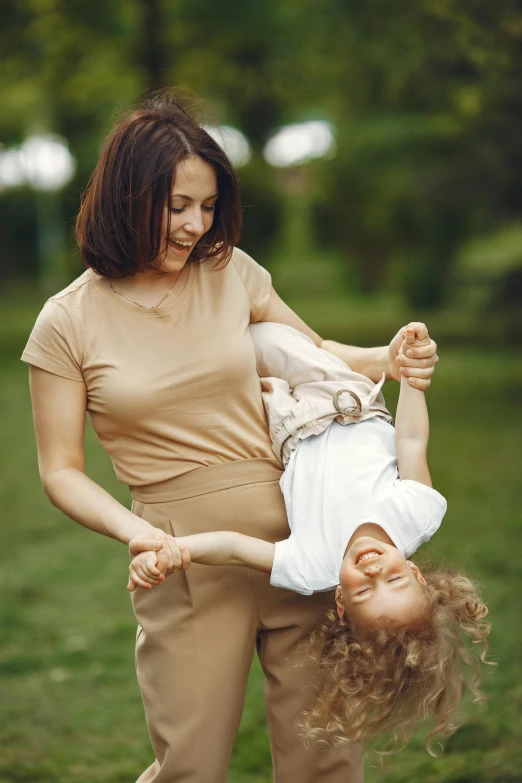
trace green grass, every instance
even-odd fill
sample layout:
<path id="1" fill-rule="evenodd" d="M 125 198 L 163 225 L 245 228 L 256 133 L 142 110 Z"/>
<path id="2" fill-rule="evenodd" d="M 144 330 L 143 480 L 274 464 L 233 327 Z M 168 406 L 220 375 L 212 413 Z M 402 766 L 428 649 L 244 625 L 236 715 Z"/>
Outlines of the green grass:
<path id="1" fill-rule="evenodd" d="M 0 390 L 0 494 L 3 509 L 2 566 L 1 574 L 0 783 L 131 783 L 152 758 L 135 674 L 132 649 L 135 625 L 126 588 L 127 553 L 119 543 L 94 535 L 71 522 L 48 504 L 39 485 L 25 369 L 17 360 L 21 335 L 27 332 L 35 308 L 28 304 L 23 312 L 14 307 L 3 337 L 4 353 Z M 368 783 L 509 783 L 522 780 L 522 676 L 519 596 L 522 590 L 520 439 L 522 428 L 522 355 L 516 351 L 444 349 L 429 401 L 432 422 L 431 463 L 435 486 L 449 498 L 449 511 L 431 551 L 459 564 L 483 583 L 494 626 L 492 648 L 499 665 L 484 681 L 489 700 L 483 707 L 465 703 L 466 724 L 449 743 L 443 759 L 433 760 L 425 753 L 420 736 L 406 751 L 381 763 L 374 754 L 367 759 Z M 268 783 L 272 778 L 263 704 L 261 671 L 256 663 L 252 671 L 244 717 L 228 780 L 232 783 Z M 127 490 L 116 482 L 110 463 L 89 431 L 88 436 L 88 473 L 122 501 L 128 501 Z M 389 389 L 387 397 L 391 403 L 397 390 Z"/>

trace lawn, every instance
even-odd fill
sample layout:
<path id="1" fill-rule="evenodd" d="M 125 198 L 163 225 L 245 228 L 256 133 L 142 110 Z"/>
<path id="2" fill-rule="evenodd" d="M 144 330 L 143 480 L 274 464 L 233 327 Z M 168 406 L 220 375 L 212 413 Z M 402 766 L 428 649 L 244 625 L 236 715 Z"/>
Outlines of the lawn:
<path id="1" fill-rule="evenodd" d="M 80 528 L 49 505 L 39 485 L 25 369 L 16 359 L 35 308 L 29 304 L 23 311 L 8 307 L 2 350 L 0 401 L 0 492 L 4 514 L 1 581 L 0 783 L 131 783 L 152 759 L 139 694 L 135 679 L 132 649 L 135 625 L 126 588 L 127 552 L 120 544 Z M 433 760 L 425 753 L 420 737 L 404 752 L 381 762 L 373 753 L 367 756 L 367 780 L 372 783 L 510 783 L 522 780 L 522 672 L 519 597 L 522 587 L 520 439 L 522 431 L 522 355 L 512 350 L 444 348 L 429 401 L 432 425 L 430 456 L 434 484 L 449 499 L 449 511 L 431 550 L 448 562 L 457 563 L 483 583 L 493 623 L 492 650 L 499 667 L 486 673 L 486 705 L 464 704 L 465 726 L 449 741 L 443 759 Z M 244 716 L 229 775 L 229 783 L 267 783 L 272 780 L 262 695 L 262 676 L 256 664 L 252 671 Z M 88 473 L 123 502 L 128 502 L 128 490 L 117 483 L 110 463 L 89 430 L 87 442 Z M 389 388 L 387 399 L 393 405 L 397 389 Z"/>

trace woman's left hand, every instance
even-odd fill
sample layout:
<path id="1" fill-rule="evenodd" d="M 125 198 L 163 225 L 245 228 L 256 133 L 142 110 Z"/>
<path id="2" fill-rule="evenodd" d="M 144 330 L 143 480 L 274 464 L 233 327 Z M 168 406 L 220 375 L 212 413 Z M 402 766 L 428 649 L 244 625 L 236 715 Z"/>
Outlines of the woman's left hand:
<path id="1" fill-rule="evenodd" d="M 435 365 L 439 360 L 437 353 L 437 344 L 430 339 L 426 325 L 419 322 L 413 322 L 400 329 L 389 345 L 389 375 L 399 382 L 402 376 L 411 379 L 410 383 L 419 389 L 424 390 L 430 386 Z M 414 328 L 416 341 L 426 341 L 425 345 L 409 348 L 405 355 L 400 352 L 404 341 L 406 328 Z"/>

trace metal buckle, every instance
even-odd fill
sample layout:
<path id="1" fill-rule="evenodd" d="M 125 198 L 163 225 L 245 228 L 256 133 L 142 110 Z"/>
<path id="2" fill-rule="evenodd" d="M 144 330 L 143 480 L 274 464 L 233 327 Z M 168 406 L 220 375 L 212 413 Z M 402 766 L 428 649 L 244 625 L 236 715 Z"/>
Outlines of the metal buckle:
<path id="1" fill-rule="evenodd" d="M 333 404 L 337 411 L 342 415 L 354 417 L 358 417 L 362 415 L 362 403 L 358 395 L 353 391 L 346 389 L 336 391 L 333 397 Z M 355 409 L 353 408 L 343 409 L 340 405 L 339 400 L 340 396 L 345 393 L 350 395 L 355 403 Z"/>

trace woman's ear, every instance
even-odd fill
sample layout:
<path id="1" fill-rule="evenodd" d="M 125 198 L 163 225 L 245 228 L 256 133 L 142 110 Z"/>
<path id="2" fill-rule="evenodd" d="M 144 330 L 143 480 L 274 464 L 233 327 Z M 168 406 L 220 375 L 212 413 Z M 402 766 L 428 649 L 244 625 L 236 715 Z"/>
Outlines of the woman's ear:
<path id="1" fill-rule="evenodd" d="M 407 560 L 407 562 L 415 577 L 421 584 L 426 585 L 427 585 L 427 583 L 425 579 L 422 575 L 418 567 L 413 561 L 409 560 Z"/>
<path id="2" fill-rule="evenodd" d="M 342 594 L 342 589 L 340 585 L 337 585 L 335 592 L 335 599 L 337 610 L 338 615 L 340 620 L 344 620 L 345 610 Z"/>

